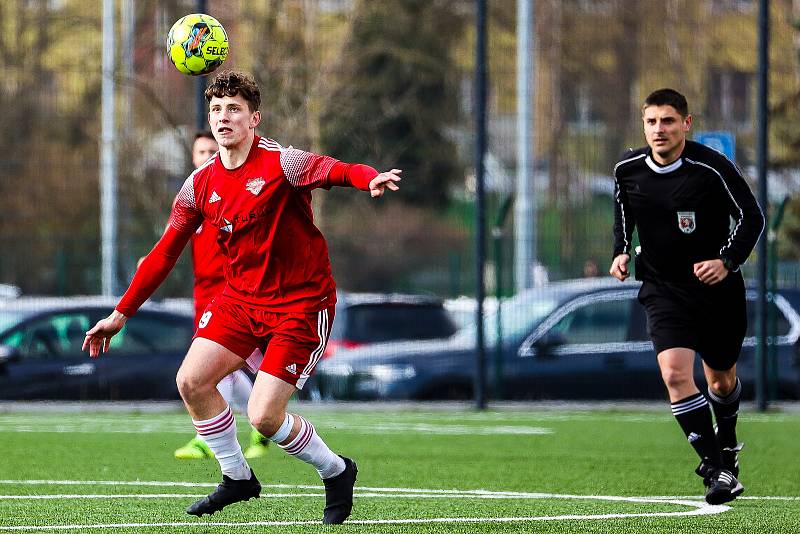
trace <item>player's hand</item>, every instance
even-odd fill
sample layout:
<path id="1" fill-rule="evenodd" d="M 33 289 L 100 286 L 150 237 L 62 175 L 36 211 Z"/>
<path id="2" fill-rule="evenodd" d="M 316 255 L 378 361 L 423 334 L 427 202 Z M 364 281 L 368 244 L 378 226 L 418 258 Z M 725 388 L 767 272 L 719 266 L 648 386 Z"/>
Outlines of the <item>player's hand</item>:
<path id="1" fill-rule="evenodd" d="M 715 259 L 694 263 L 694 273 L 700 281 L 706 284 L 711 285 L 719 283 L 727 276 L 729 272 L 720 259 Z"/>
<path id="2" fill-rule="evenodd" d="M 630 275 L 628 264 L 630 260 L 630 254 L 620 254 L 614 258 L 609 273 L 614 277 L 621 281 L 626 280 Z"/>
<path id="3" fill-rule="evenodd" d="M 399 186 L 395 183 L 401 180 L 400 174 L 403 172 L 399 169 L 394 169 L 379 174 L 369 182 L 369 188 L 371 197 L 375 198 L 383 195 L 385 188 L 395 191 L 399 190 Z"/>
<path id="4" fill-rule="evenodd" d="M 82 346 L 82 350 L 88 350 L 91 358 L 98 358 L 100 354 L 108 351 L 111 338 L 119 332 L 124 327 L 127 317 L 115 310 L 106 318 L 101 320 L 92 328 L 87 332 Z"/>

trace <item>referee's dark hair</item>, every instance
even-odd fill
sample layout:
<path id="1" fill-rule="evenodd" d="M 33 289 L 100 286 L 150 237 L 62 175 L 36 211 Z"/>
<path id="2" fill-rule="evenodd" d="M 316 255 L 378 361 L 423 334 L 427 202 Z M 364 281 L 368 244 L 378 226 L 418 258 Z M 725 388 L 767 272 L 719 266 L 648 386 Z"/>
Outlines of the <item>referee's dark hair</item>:
<path id="1" fill-rule="evenodd" d="M 669 88 L 663 88 L 655 91 L 648 95 L 642 107 L 642 112 L 646 107 L 653 106 L 659 106 L 668 105 L 673 107 L 684 119 L 688 114 L 688 104 L 686 99 L 681 93 Z"/>

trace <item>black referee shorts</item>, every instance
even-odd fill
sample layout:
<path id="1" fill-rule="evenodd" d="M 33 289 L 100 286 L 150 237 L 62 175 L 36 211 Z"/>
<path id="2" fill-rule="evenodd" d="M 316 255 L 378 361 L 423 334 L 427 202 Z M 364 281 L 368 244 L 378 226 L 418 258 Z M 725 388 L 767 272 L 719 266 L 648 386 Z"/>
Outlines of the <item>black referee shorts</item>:
<path id="1" fill-rule="evenodd" d="M 747 326 L 746 300 L 744 283 L 740 272 L 731 273 L 720 283 L 711 286 L 700 283 L 676 283 L 644 280 L 637 297 L 646 310 L 648 329 L 657 354 L 667 349 L 681 347 L 695 350 L 710 368 L 722 371 L 729 369 L 738 361 Z"/>

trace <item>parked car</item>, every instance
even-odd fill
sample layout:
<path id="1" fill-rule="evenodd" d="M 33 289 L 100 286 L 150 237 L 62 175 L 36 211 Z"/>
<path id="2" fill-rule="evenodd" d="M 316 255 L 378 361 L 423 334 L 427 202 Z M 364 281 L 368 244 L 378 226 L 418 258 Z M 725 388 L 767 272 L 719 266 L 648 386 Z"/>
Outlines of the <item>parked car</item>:
<path id="1" fill-rule="evenodd" d="M 589 399 L 664 398 L 666 394 L 653 349 L 646 332 L 646 315 L 636 296 L 640 285 L 632 281 L 622 283 L 610 278 L 558 282 L 522 293 L 503 302 L 500 307 L 502 343 L 497 344 L 496 316 L 488 315 L 485 324 L 487 383 L 491 395 L 501 398 L 541 399 Z M 466 399 L 472 397 L 475 366 L 475 325 L 466 327 L 448 340 L 373 345 L 367 350 L 349 350 L 328 361 L 321 362 L 316 371 L 317 384 L 322 398 L 359 399 Z M 776 391 L 779 398 L 800 398 L 800 360 L 794 350 L 800 333 L 800 314 L 780 292 L 769 299 L 768 306 L 776 318 L 775 359 Z M 737 369 L 743 384 L 745 397 L 752 398 L 755 380 L 755 305 L 749 305 L 750 325 Z M 698 380 L 703 381 L 702 369 L 698 358 L 696 373 Z M 748 299 L 755 300 L 755 292 L 748 290 Z"/>
<path id="2" fill-rule="evenodd" d="M 444 304 L 445 308 L 450 314 L 459 329 L 476 322 L 477 302 L 475 298 L 465 296 L 461 296 L 457 298 L 445 299 Z M 484 300 L 482 314 L 486 316 L 493 314 L 497 308 L 497 298 L 493 296 L 486 296 Z"/>
<path id="3" fill-rule="evenodd" d="M 97 359 L 91 359 L 81 349 L 86 331 L 113 309 L 117 299 L 98 297 L 51 298 L 47 297 L 19 297 L 11 300 L 0 300 L 0 399 L 12 400 L 27 399 L 106 399 L 179 399 L 174 377 L 190 343 L 194 331 L 192 314 L 169 310 L 157 304 L 146 303 L 111 342 L 110 351 Z"/>
<path id="4" fill-rule="evenodd" d="M 328 343 L 323 358 L 330 357 L 341 348 L 350 349 L 373 343 L 403 340 L 425 340 L 451 337 L 458 328 L 445 308 L 442 299 L 427 295 L 363 293 L 340 292 L 337 296 L 336 314 Z"/>
<path id="5" fill-rule="evenodd" d="M 331 333 L 323 357 L 324 361 L 340 351 L 361 348 L 367 349 L 374 344 L 415 340 L 429 340 L 449 338 L 459 329 L 452 316 L 445 308 L 443 300 L 435 296 L 412 294 L 353 293 L 340 291 L 337 295 L 336 313 Z M 318 400 L 321 395 L 313 374 L 303 389 L 298 394 L 298 398 Z"/>

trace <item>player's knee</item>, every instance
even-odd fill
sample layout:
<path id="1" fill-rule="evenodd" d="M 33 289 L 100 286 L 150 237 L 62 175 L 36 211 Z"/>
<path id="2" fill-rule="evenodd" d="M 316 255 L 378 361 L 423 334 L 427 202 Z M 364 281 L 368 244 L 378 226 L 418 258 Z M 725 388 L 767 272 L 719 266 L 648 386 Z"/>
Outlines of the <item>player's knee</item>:
<path id="1" fill-rule="evenodd" d="M 253 427 L 257 429 L 261 434 L 268 437 L 273 435 L 277 432 L 284 420 L 285 414 L 271 411 L 249 406 L 248 409 L 248 417 Z"/>
<path id="2" fill-rule="evenodd" d="M 183 399 L 188 401 L 202 394 L 205 385 L 201 381 L 197 375 L 187 371 L 182 367 L 178 372 L 176 376 L 176 383 L 180 394 Z"/>

